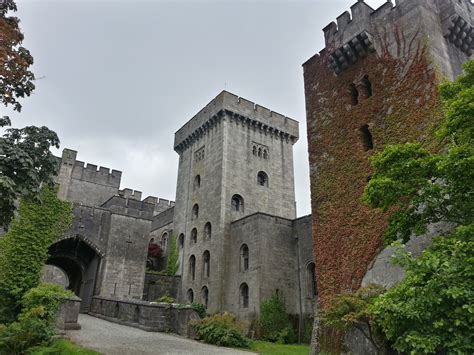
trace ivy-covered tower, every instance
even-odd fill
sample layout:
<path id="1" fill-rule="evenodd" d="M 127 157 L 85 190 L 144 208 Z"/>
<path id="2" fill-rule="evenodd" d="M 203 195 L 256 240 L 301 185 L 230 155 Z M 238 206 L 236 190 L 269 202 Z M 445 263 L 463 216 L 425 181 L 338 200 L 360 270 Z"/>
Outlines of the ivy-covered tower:
<path id="1" fill-rule="evenodd" d="M 374 260 L 382 248 L 382 236 L 387 225 L 387 215 L 369 208 L 360 201 L 363 190 L 371 175 L 369 157 L 389 144 L 408 142 L 421 142 L 426 148 L 436 149 L 433 134 L 439 124 L 441 116 L 438 105 L 438 85 L 441 79 L 452 79 L 461 73 L 463 63 L 471 58 L 474 44 L 473 15 L 474 8 L 469 0 L 398 0 L 395 4 L 390 0 L 376 10 L 360 0 L 351 7 L 351 12 L 345 12 L 324 28 L 325 48 L 303 64 L 304 72 L 311 182 L 314 249 L 319 294 L 322 306 L 327 305 L 333 295 L 357 290 L 369 273 L 374 276 Z M 397 279 L 387 271 L 384 276 L 386 281 Z"/>

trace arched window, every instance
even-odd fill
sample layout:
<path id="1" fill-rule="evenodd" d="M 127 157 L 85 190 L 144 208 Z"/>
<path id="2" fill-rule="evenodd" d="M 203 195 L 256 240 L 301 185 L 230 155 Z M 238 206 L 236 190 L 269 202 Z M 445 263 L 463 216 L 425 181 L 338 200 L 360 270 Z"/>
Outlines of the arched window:
<path id="1" fill-rule="evenodd" d="M 307 294 L 309 298 L 315 298 L 317 294 L 316 278 L 315 269 L 315 263 L 311 262 L 307 264 L 306 271 L 307 282 L 306 283 Z"/>
<path id="2" fill-rule="evenodd" d="M 372 92 L 372 85 L 368 75 L 365 75 L 362 81 L 363 94 L 365 98 L 371 97 L 373 93 Z"/>
<path id="3" fill-rule="evenodd" d="M 268 187 L 268 176 L 265 172 L 261 171 L 257 173 L 257 184 L 261 186 L 265 186 Z"/>
<path id="4" fill-rule="evenodd" d="M 249 269 L 249 249 L 247 245 L 245 244 L 243 244 L 240 249 L 240 271 L 245 271 Z"/>
<path id="5" fill-rule="evenodd" d="M 194 180 L 193 189 L 196 190 L 200 188 L 201 183 L 201 179 L 200 175 L 196 175 L 196 176 Z"/>
<path id="6" fill-rule="evenodd" d="M 257 148 L 254 144 L 253 148 L 252 153 L 253 151 L 253 155 L 257 155 Z"/>
<path id="7" fill-rule="evenodd" d="M 193 303 L 194 301 L 194 293 L 192 289 L 188 289 L 187 293 L 187 297 L 188 303 Z"/>
<path id="8" fill-rule="evenodd" d="M 261 157 L 262 155 L 262 150 L 260 147 L 258 150 L 258 157 Z"/>
<path id="9" fill-rule="evenodd" d="M 266 149 L 264 149 L 263 153 L 263 157 L 264 159 L 268 159 L 268 153 Z"/>
<path id="10" fill-rule="evenodd" d="M 195 281 L 195 273 L 196 259 L 194 255 L 191 255 L 189 259 L 189 274 L 191 278 L 191 280 Z"/>
<path id="11" fill-rule="evenodd" d="M 201 295 L 202 303 L 207 309 L 209 297 L 209 291 L 207 287 L 205 286 L 204 286 L 201 291 Z"/>
<path id="12" fill-rule="evenodd" d="M 244 208 L 244 203 L 243 199 L 240 195 L 236 194 L 232 196 L 231 204 L 232 210 L 236 211 L 240 211 L 243 212 Z"/>
<path id="13" fill-rule="evenodd" d="M 210 273 L 210 252 L 206 250 L 203 254 L 203 277 L 209 277 Z"/>
<path id="14" fill-rule="evenodd" d="M 167 246 L 168 237 L 168 233 L 166 232 L 161 236 L 161 242 L 160 240 L 161 249 L 164 251 L 162 252 L 166 252 Z"/>
<path id="15" fill-rule="evenodd" d="M 359 129 L 360 137 L 362 144 L 364 150 L 367 151 L 373 149 L 373 140 L 372 135 L 369 129 L 369 127 L 368 125 L 364 125 Z"/>
<path id="16" fill-rule="evenodd" d="M 191 232 L 191 237 L 190 239 L 191 243 L 197 243 L 197 229 L 195 228 L 193 228 Z"/>
<path id="17" fill-rule="evenodd" d="M 183 233 L 181 233 L 178 238 L 178 242 L 179 248 L 184 248 L 184 240 L 185 238 Z"/>
<path id="18" fill-rule="evenodd" d="M 206 239 L 210 239 L 211 237 L 212 231 L 212 227 L 210 222 L 207 222 L 204 227 L 204 236 Z"/>
<path id="19" fill-rule="evenodd" d="M 192 209 L 192 219 L 195 220 L 198 218 L 199 214 L 199 208 L 198 204 L 194 204 L 193 208 Z"/>
<path id="20" fill-rule="evenodd" d="M 359 93 L 355 84 L 353 83 L 351 84 L 350 85 L 350 92 L 352 105 L 354 106 L 358 104 Z"/>
<path id="21" fill-rule="evenodd" d="M 240 299 L 240 306 L 244 308 L 248 308 L 249 304 L 249 289 L 247 284 L 246 283 L 242 283 L 240 286 L 240 293 L 239 291 Z"/>

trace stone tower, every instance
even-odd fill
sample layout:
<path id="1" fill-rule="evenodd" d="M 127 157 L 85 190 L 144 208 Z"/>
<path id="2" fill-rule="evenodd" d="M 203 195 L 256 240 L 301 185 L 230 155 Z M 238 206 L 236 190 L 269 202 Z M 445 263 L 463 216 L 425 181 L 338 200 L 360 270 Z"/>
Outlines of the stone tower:
<path id="1" fill-rule="evenodd" d="M 210 311 L 223 309 L 231 293 L 237 294 L 238 290 L 229 289 L 227 284 L 232 277 L 228 260 L 241 251 L 232 248 L 230 239 L 231 223 L 258 212 L 293 220 L 296 216 L 295 203 L 293 161 L 293 144 L 298 140 L 298 122 L 228 92 L 223 91 L 181 128 L 176 132 L 174 147 L 179 156 L 179 163 L 176 200 L 174 212 L 174 232 L 178 238 L 178 244 L 181 249 L 182 282 L 181 301 L 207 304 Z"/>
<path id="2" fill-rule="evenodd" d="M 360 201 L 363 190 L 372 173 L 368 158 L 388 144 L 419 142 L 429 149 L 437 149 L 433 136 L 442 116 L 438 104 L 438 84 L 444 78 L 451 80 L 462 72 L 461 65 L 472 57 L 474 45 L 474 8 L 469 0 L 398 0 L 395 4 L 390 0 L 376 10 L 360 0 L 351 7 L 351 12 L 345 12 L 324 28 L 325 48 L 303 64 L 304 74 L 310 162 L 314 248 L 319 292 L 323 307 L 334 294 L 355 291 L 360 287 L 365 275 L 374 267 L 373 261 L 382 248 L 382 236 L 387 225 L 388 215 L 371 209 Z M 384 272 L 385 282 L 390 273 Z"/>

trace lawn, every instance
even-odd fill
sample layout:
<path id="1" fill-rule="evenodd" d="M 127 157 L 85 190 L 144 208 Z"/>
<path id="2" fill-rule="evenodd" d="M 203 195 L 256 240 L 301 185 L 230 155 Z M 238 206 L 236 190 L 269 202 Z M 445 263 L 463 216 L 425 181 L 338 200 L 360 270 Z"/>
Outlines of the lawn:
<path id="1" fill-rule="evenodd" d="M 309 345 L 292 345 L 278 344 L 269 342 L 259 341 L 254 341 L 251 346 L 251 350 L 259 353 L 265 355 L 309 355 Z"/>
<path id="2" fill-rule="evenodd" d="M 67 340 L 56 340 L 49 346 L 36 347 L 29 350 L 27 353 L 33 355 L 53 355 L 51 354 L 60 355 L 100 355 L 100 353 L 81 347 Z"/>

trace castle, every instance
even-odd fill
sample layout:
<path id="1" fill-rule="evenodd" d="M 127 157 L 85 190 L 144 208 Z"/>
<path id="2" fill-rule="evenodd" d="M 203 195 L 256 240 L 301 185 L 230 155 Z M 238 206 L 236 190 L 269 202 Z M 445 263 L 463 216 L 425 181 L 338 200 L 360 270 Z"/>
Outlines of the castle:
<path id="1" fill-rule="evenodd" d="M 82 299 L 81 311 L 89 311 L 93 296 L 125 299 L 155 299 L 168 293 L 183 303 L 202 303 L 211 311 L 230 311 L 245 319 L 253 319 L 258 315 L 261 302 L 277 293 L 285 297 L 288 311 L 301 319 L 311 317 L 316 293 L 310 216 L 296 219 L 293 164 L 293 146 L 299 138 L 298 122 L 224 90 L 175 133 L 174 149 L 179 155 L 176 202 L 150 197 L 142 199 L 141 192 L 128 189 L 120 189 L 121 172 L 77 161 L 77 152 L 65 148 L 59 162 L 59 197 L 73 202 L 75 216 L 73 225 L 63 238 L 51 246 L 48 263 L 62 270 L 67 276 L 68 284 Z M 145 283 L 147 254 L 150 243 L 157 243 L 163 249 L 164 257 L 169 260 L 170 243 L 177 243 L 179 268 L 176 276 L 148 275 Z"/>
<path id="2" fill-rule="evenodd" d="M 314 249 L 320 305 L 324 308 L 336 294 L 356 291 L 359 287 L 373 283 L 391 287 L 403 278 L 403 271 L 390 263 L 391 248 L 383 248 L 382 237 L 387 225 L 388 214 L 370 208 L 361 201 L 363 191 L 372 174 L 371 166 L 368 158 L 389 144 L 419 142 L 428 149 L 437 149 L 434 134 L 442 118 L 438 97 L 439 82 L 444 79 L 452 80 L 462 72 L 462 64 L 470 60 L 474 49 L 474 7 L 470 0 L 398 0 L 394 3 L 390 0 L 375 10 L 361 0 L 351 6 L 351 12 L 345 12 L 324 28 L 325 48 L 303 64 L 304 73 L 311 183 Z M 446 225 L 432 225 L 426 235 L 414 238 L 407 244 L 407 249 L 417 254 L 429 245 L 431 237 L 440 233 Z M 368 348 L 356 348 L 363 342 L 351 347 L 354 353 L 372 353 Z"/>

